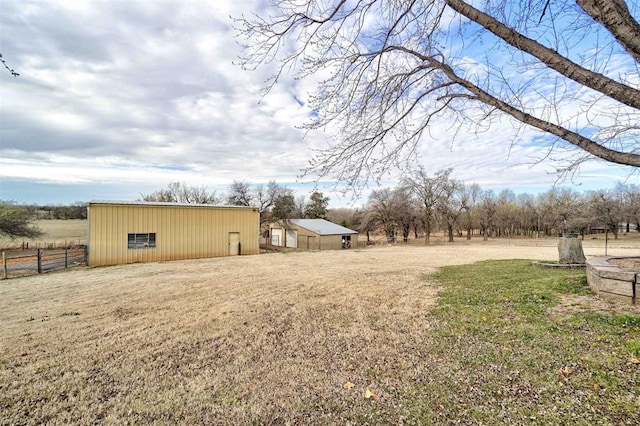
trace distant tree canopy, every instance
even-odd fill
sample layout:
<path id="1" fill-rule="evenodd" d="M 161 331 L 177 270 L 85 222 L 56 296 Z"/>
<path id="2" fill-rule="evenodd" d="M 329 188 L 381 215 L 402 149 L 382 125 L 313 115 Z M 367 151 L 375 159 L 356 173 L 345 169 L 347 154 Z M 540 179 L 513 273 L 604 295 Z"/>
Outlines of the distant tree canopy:
<path id="1" fill-rule="evenodd" d="M 202 186 L 198 187 L 194 186 L 188 186 L 184 183 L 176 182 L 172 182 L 166 187 L 168 188 L 155 191 L 150 194 L 141 194 L 142 201 L 161 202 L 169 202 L 193 204 L 216 204 L 222 200 L 217 196 L 215 191 L 209 192 L 206 187 Z"/>
<path id="2" fill-rule="evenodd" d="M 149 194 L 141 194 L 141 201 L 186 203 L 193 204 L 225 204 L 239 206 L 255 207 L 259 209 L 261 225 L 267 223 L 272 220 L 272 211 L 278 198 L 289 196 L 293 199 L 293 191 L 288 188 L 273 181 L 269 181 L 266 185 L 262 184 L 255 184 L 242 180 L 234 180 L 229 186 L 227 193 L 218 195 L 215 191 L 209 191 L 203 186 L 189 186 L 185 183 L 173 182 L 164 189 L 157 190 Z M 290 218 L 292 213 L 290 212 L 288 217 Z M 280 205 L 280 209 L 284 206 Z"/>
<path id="3" fill-rule="evenodd" d="M 429 244 L 430 234 L 444 229 L 449 241 L 453 241 L 455 236 L 462 236 L 464 230 L 468 239 L 477 231 L 485 238 L 554 236 L 566 232 L 588 233 L 610 230 L 617 239 L 619 232 L 640 231 L 640 187 L 630 184 L 618 184 L 614 189 L 590 191 L 583 193 L 564 188 L 553 188 L 537 195 L 523 194 L 518 195 L 507 189 L 497 194 L 490 190 L 483 190 L 477 183 L 467 184 L 451 177 L 451 169 L 440 170 L 430 176 L 422 167 L 409 175 L 394 188 L 383 188 L 372 191 L 368 203 L 363 210 L 364 216 L 360 230 L 368 233 L 373 230 L 383 231 L 388 242 L 396 242 L 397 233 L 401 233 L 405 242 L 411 230 L 417 239 L 419 234 L 424 235 L 425 244 Z"/>
<path id="4" fill-rule="evenodd" d="M 499 191 L 485 190 L 475 183 L 466 183 L 453 178 L 453 170 L 449 168 L 430 173 L 422 166 L 409 171 L 395 187 L 378 188 L 372 191 L 366 203 L 358 208 L 329 208 L 329 198 L 319 191 L 312 192 L 307 202 L 304 196 L 295 196 L 294 191 L 273 181 L 265 185 L 257 185 L 244 181 L 234 181 L 229 187 L 228 193 L 218 196 L 202 187 L 191 187 L 184 184 L 175 183 L 144 198 L 150 201 L 183 202 L 188 199 L 195 202 L 212 201 L 259 208 L 262 227 L 274 220 L 287 220 L 295 218 L 324 218 L 348 228 L 358 230 L 369 237 L 373 234 L 383 233 L 387 242 L 408 241 L 411 236 L 416 239 L 421 237 L 427 245 L 435 233 L 443 231 L 450 242 L 456 237 L 480 235 L 484 238 L 555 236 L 564 232 L 577 232 L 586 233 L 611 231 L 616 239 L 620 232 L 640 231 L 640 185 L 618 183 L 614 188 L 580 192 L 567 188 L 553 188 L 538 194 L 517 194 L 509 190 Z M 39 206 L 21 206 L 6 201 L 0 203 L 2 217 L 1 234 L 14 238 L 20 237 L 33 238 L 38 237 L 38 230 L 29 223 L 33 219 L 86 219 L 86 203 L 79 202 L 69 205 Z"/>
<path id="5" fill-rule="evenodd" d="M 234 182 L 230 185 L 227 200 L 230 205 L 243 206 L 251 206 L 254 202 L 252 191 L 250 183 L 246 181 L 234 180 Z"/>
<path id="6" fill-rule="evenodd" d="M 29 207 L 16 205 L 15 203 L 4 201 L 0 201 L 0 235 L 4 235 L 13 239 L 21 237 L 28 238 L 35 238 L 43 234 L 37 227 L 31 224 L 34 213 Z"/>
<path id="7" fill-rule="evenodd" d="M 72 219 L 87 219 L 87 203 L 81 202 L 76 202 L 71 205 L 52 205 L 36 206 L 38 219 L 61 219 L 65 220 Z"/>

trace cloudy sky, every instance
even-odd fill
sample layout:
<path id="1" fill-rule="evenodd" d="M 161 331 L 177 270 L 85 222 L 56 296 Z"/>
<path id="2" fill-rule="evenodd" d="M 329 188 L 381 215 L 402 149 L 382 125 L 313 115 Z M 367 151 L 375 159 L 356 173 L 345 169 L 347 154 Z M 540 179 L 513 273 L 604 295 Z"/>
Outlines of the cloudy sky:
<path id="1" fill-rule="evenodd" d="M 306 100 L 312 84 L 287 77 L 263 100 L 259 91 L 272 70 L 244 71 L 235 63 L 241 53 L 230 16 L 247 15 L 264 7 L 256 0 L 225 0 L 135 1 L 2 0 L 0 19 L 0 51 L 9 66 L 21 75 L 15 79 L 8 71 L 0 68 L 0 198 L 25 203 L 67 203 L 96 199 L 131 200 L 176 181 L 224 192 L 232 180 L 245 180 L 257 184 L 274 180 L 305 196 L 315 185 L 313 176 L 297 178 L 312 156 L 311 149 L 324 147 L 328 137 L 321 132 L 304 133 L 297 127 L 306 122 L 310 113 Z M 490 189 L 534 193 L 548 189 L 558 180 L 554 164 L 535 161 L 543 155 L 529 134 L 511 144 L 512 128 L 499 126 L 486 133 L 457 136 L 454 142 L 445 124 L 439 124 L 421 144 L 419 160 L 431 171 L 453 166 L 455 178 Z M 593 161 L 583 166 L 579 175 L 565 184 L 580 190 L 612 187 L 616 182 L 629 178 L 630 169 Z M 319 181 L 317 188 L 332 198 L 331 206 L 346 205 L 351 197 L 341 198 L 333 189 L 334 182 Z M 382 185 L 394 185 L 397 174 L 392 171 Z M 354 204 L 360 205 L 366 199 L 366 191 Z"/>

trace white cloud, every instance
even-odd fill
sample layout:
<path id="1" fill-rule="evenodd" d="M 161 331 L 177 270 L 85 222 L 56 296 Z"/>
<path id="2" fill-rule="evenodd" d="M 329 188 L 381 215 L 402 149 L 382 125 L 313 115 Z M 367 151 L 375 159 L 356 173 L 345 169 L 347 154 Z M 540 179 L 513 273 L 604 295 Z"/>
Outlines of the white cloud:
<path id="1" fill-rule="evenodd" d="M 265 7 L 260 1 L 94 1 L 83 2 L 3 0 L 0 22 L 2 29 L 0 49 L 10 66 L 20 72 L 18 79 L 0 71 L 0 198 L 20 198 L 11 192 L 11 181 L 29 182 L 36 187 L 42 183 L 154 187 L 159 188 L 174 180 L 224 189 L 235 178 L 257 183 L 275 180 L 292 186 L 312 155 L 311 148 L 326 146 L 326 135 L 318 132 L 308 134 L 297 128 L 311 115 L 306 98 L 328 70 L 302 82 L 285 75 L 266 98 L 260 99 L 260 91 L 273 68 L 245 72 L 236 64 L 240 52 L 230 15 L 239 16 Z M 541 153 L 532 143 L 535 133 L 527 130 L 518 136 L 521 143 L 508 148 L 515 132 L 509 123 L 497 121 L 489 133 L 462 132 L 452 141 L 450 123 L 436 122 L 419 148 L 422 158 L 434 171 L 451 165 L 460 179 L 496 186 L 517 182 L 527 185 L 552 184 L 554 179 L 548 165 L 524 166 Z M 394 170 L 384 183 L 393 184 Z M 312 186 L 300 184 L 303 192 Z M 595 181 L 603 176 L 593 172 Z M 320 187 L 330 193 L 330 185 Z"/>

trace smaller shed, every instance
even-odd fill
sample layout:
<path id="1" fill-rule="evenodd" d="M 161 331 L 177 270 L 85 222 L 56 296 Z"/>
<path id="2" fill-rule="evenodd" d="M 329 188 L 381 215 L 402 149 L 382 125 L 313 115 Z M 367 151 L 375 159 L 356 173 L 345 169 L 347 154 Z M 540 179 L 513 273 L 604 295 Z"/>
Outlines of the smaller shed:
<path id="1" fill-rule="evenodd" d="M 271 223 L 269 227 L 269 244 L 273 246 L 291 248 L 297 248 L 311 250 L 331 250 L 357 248 L 358 236 L 358 232 L 323 219 L 290 219 L 288 220 Z"/>

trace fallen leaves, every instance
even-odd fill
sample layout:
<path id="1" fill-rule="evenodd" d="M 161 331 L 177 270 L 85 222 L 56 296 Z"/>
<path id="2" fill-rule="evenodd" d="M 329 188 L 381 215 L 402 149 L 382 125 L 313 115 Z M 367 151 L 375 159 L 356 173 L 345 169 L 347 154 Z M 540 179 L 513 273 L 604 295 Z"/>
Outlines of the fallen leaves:
<path id="1" fill-rule="evenodd" d="M 558 374 L 563 376 L 566 377 L 574 373 L 575 372 L 575 368 L 569 366 L 565 366 L 567 367 L 562 368 L 557 371 Z"/>
<path id="2" fill-rule="evenodd" d="M 379 398 L 379 395 L 373 392 L 368 388 L 366 388 L 364 392 L 363 397 L 366 399 L 374 399 L 374 400 Z M 352 389 L 356 386 L 353 382 L 347 381 L 341 386 L 345 389 L 349 389 L 348 390 Z"/>
<path id="3" fill-rule="evenodd" d="M 636 358 L 633 358 L 630 360 L 631 364 L 635 364 L 636 365 L 640 364 L 640 359 Z"/>

